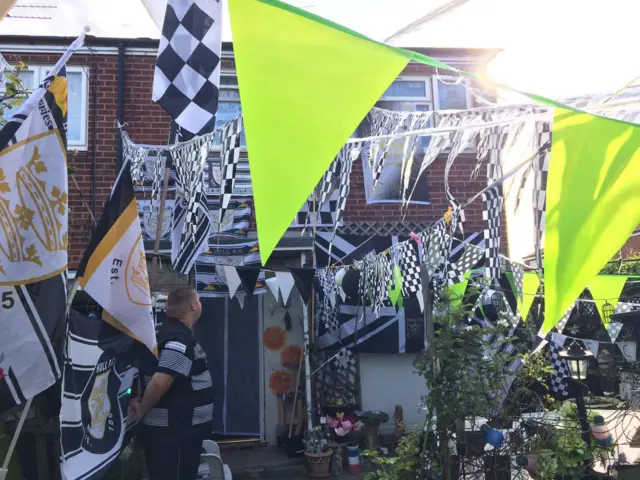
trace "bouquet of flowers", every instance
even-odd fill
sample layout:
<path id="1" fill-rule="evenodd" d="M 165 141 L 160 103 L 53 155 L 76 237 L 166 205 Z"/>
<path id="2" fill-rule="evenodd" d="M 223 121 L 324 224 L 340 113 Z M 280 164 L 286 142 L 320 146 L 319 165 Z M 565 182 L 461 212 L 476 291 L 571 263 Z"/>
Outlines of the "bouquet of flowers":
<path id="1" fill-rule="evenodd" d="M 353 417 L 346 416 L 342 413 L 337 413 L 335 417 L 328 415 L 326 416 L 326 420 L 327 424 L 335 433 L 338 437 L 343 437 L 352 432 L 359 432 L 363 425 L 360 421 Z"/>

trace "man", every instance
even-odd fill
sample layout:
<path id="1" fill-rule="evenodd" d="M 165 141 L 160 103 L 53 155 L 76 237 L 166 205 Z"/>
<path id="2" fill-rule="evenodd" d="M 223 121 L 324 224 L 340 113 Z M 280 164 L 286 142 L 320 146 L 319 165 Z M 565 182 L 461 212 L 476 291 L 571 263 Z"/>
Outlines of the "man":
<path id="1" fill-rule="evenodd" d="M 208 370 L 205 352 L 193 336 L 194 327 L 201 314 L 202 308 L 198 294 L 192 288 L 183 288 L 170 292 L 167 303 L 167 320 L 159 327 L 157 335 L 159 357 L 141 360 L 140 373 L 143 380 L 143 395 L 131 401 L 130 405 L 134 418 L 140 421 L 138 434 L 145 453 L 150 480 L 196 480 L 199 465 L 202 441 L 212 433 L 213 393 L 211 377 Z"/>

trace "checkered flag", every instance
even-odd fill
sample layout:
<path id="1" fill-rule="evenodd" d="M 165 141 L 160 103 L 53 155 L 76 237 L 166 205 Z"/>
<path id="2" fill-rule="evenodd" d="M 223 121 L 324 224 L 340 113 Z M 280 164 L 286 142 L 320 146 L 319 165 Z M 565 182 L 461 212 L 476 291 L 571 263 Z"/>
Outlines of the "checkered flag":
<path id="1" fill-rule="evenodd" d="M 513 278 L 517 292 L 517 296 L 519 297 L 522 302 L 523 299 L 523 288 L 524 268 L 522 264 L 510 262 Z"/>
<path id="2" fill-rule="evenodd" d="M 233 120 L 225 124 L 222 129 L 220 161 L 221 173 L 221 198 L 219 222 L 221 222 L 231 199 L 234 189 L 238 163 L 240 156 L 240 147 L 243 124 L 242 116 L 238 116 Z"/>
<path id="3" fill-rule="evenodd" d="M 536 230 L 535 245 L 538 268 L 542 267 L 542 258 L 541 247 L 545 229 L 546 199 L 547 177 L 548 177 L 551 149 L 552 125 L 548 122 L 540 121 L 536 122 L 537 144 L 538 151 L 533 161 L 534 181 L 533 195 L 534 217 L 534 222 Z"/>
<path id="4" fill-rule="evenodd" d="M 439 269 L 443 262 L 446 238 L 445 225 L 444 221 L 439 221 L 434 227 L 429 229 L 428 238 L 428 242 L 423 243 L 423 261 L 427 263 L 428 274 L 431 278 L 438 269 Z"/>
<path id="5" fill-rule="evenodd" d="M 399 255 L 399 265 L 403 280 L 403 295 L 408 296 L 411 294 L 415 294 L 421 290 L 420 270 L 416 252 L 411 242 L 405 242 L 401 244 Z"/>
<path id="6" fill-rule="evenodd" d="M 209 135 L 205 137 L 199 137 L 172 149 L 173 159 L 176 170 L 176 179 L 179 192 L 176 201 L 176 208 L 174 212 L 172 242 L 172 261 L 174 269 L 185 275 L 189 272 L 196 258 L 206 247 L 211 229 L 211 222 L 208 210 L 206 195 L 204 191 L 204 167 L 213 142 L 213 136 Z"/>
<path id="7" fill-rule="evenodd" d="M 353 163 L 359 156 L 363 146 L 362 142 L 346 144 L 341 150 L 338 155 L 340 163 L 340 179 L 338 203 L 337 203 L 335 224 L 328 250 L 328 256 L 331 257 L 331 251 L 333 246 L 333 242 L 338 226 L 342 220 L 343 213 L 344 213 L 348 196 L 350 189 L 350 182 Z"/>
<path id="8" fill-rule="evenodd" d="M 498 281 L 501 275 L 499 254 L 500 250 L 500 213 L 502 205 L 502 196 L 500 186 L 495 186 L 482 193 L 483 207 L 483 220 L 485 224 L 484 232 L 485 246 L 485 276 L 489 279 Z"/>
<path id="9" fill-rule="evenodd" d="M 192 135 L 201 135 L 212 132 L 215 128 L 215 116 L 218 106 L 218 94 L 220 79 L 221 35 L 221 22 L 222 16 L 220 0 L 168 0 L 155 69 L 152 99 L 163 107 L 181 129 Z"/>
<path id="10" fill-rule="evenodd" d="M 558 332 L 562 333 L 568 322 L 572 312 L 575 306 L 576 302 L 574 302 L 567 310 L 562 317 L 555 327 Z"/>
<path id="11" fill-rule="evenodd" d="M 566 360 L 559 355 L 563 348 L 566 337 L 552 334 L 552 337 L 549 348 L 549 360 L 553 369 L 550 381 L 550 387 L 551 391 L 558 395 L 565 397 L 569 395 L 569 388 L 567 379 L 570 375 L 570 371 Z"/>

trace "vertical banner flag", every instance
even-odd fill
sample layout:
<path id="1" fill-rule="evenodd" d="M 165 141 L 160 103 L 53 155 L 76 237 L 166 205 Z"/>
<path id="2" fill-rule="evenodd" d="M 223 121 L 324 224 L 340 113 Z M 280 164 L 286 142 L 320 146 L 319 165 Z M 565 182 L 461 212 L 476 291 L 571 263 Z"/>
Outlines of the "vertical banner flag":
<path id="1" fill-rule="evenodd" d="M 152 99 L 163 107 L 181 129 L 191 137 L 212 132 L 215 128 L 220 76 L 222 5 L 221 0 L 168 0 L 155 69 Z"/>
<path id="2" fill-rule="evenodd" d="M 62 339 L 62 327 L 65 315 L 68 230 L 68 204 L 66 159 L 67 83 L 65 64 L 75 49 L 81 46 L 84 38 L 84 33 L 70 47 L 53 68 L 50 75 L 32 94 L 0 131 L 0 221 L 2 228 L 0 239 L 0 340 L 0 411 L 24 402 L 54 384 L 61 374 L 56 352 L 57 339 Z"/>
<path id="3" fill-rule="evenodd" d="M 522 279 L 522 290 L 521 295 L 516 295 L 517 307 L 519 312 L 523 320 L 526 320 L 540 286 L 540 280 L 538 274 L 535 272 L 524 272 Z"/>
<path id="4" fill-rule="evenodd" d="M 146 345 L 151 351 L 155 351 L 156 341 L 149 282 L 146 265 L 146 259 L 138 213 L 138 209 L 128 163 L 124 163 L 97 227 L 78 269 L 77 277 L 82 287 L 103 309 L 103 319 L 115 327 Z"/>
<path id="5" fill-rule="evenodd" d="M 112 462 L 116 460 L 122 448 L 126 445 L 134 423 L 127 415 L 131 389 L 137 376 L 137 370 L 134 365 L 136 343 L 133 339 L 100 319 L 87 317 L 72 310 L 69 317 L 63 376 L 63 388 L 60 418 L 61 440 L 61 470 L 67 480 L 103 478 Z"/>
<path id="6" fill-rule="evenodd" d="M 547 187 L 547 198 L 544 270 L 545 300 L 545 319 L 541 330 L 542 336 L 551 330 L 588 284 L 619 250 L 640 223 L 640 197 L 634 193 L 640 189 L 640 129 L 638 125 L 556 107 L 554 113 L 551 156 Z"/>
<path id="7" fill-rule="evenodd" d="M 606 318 L 603 309 L 605 304 L 609 303 L 611 306 L 611 312 L 613 312 L 618 304 L 619 298 L 626 283 L 628 277 L 623 275 L 598 275 L 589 281 L 588 286 L 590 292 L 593 298 L 598 311 L 605 327 L 607 327 L 611 318 Z"/>
<path id="8" fill-rule="evenodd" d="M 183 141 L 211 133 L 215 130 L 219 96 L 222 23 L 221 0 L 168 0 L 155 69 L 152 99 L 165 109 L 178 127 L 179 139 Z M 183 174 L 179 181 L 180 187 L 176 200 L 172 238 L 179 241 L 172 248 L 172 260 L 174 268 L 185 275 L 190 271 L 197 256 L 206 249 L 211 227 L 204 190 L 204 172 L 208 151 L 203 151 L 204 145 L 211 147 L 211 143 L 203 138 L 199 156 L 195 152 L 195 146 L 176 166 Z M 183 198 L 188 200 L 187 208 L 183 208 Z"/>

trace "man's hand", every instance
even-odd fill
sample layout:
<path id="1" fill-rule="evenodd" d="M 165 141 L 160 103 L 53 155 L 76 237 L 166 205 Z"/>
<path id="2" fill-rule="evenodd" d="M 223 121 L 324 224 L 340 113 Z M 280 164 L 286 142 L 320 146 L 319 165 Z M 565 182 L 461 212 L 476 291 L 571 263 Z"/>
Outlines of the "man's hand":
<path id="1" fill-rule="evenodd" d="M 143 419 L 146 413 L 147 412 L 143 412 L 141 403 L 142 399 L 140 396 L 136 398 L 132 398 L 129 403 L 129 407 L 133 418 L 136 422 L 138 422 Z"/>

